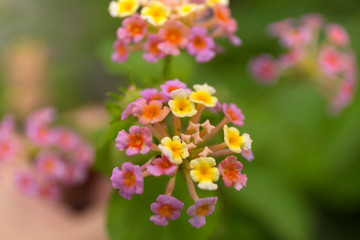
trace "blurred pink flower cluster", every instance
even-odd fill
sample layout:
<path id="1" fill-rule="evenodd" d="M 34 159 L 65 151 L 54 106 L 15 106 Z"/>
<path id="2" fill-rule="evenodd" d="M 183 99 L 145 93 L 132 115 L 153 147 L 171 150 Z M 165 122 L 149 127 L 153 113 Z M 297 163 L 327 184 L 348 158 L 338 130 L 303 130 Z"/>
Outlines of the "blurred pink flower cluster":
<path id="1" fill-rule="evenodd" d="M 13 118 L 9 116 L 5 116 L 0 124 L 0 161 L 7 160 L 5 161 L 20 160 L 25 160 L 26 166 L 17 172 L 15 178 L 15 183 L 19 191 L 27 195 L 43 197 L 49 199 L 57 200 L 61 198 L 62 188 L 74 186 L 80 184 L 86 179 L 89 167 L 93 164 L 93 148 L 81 138 L 77 133 L 70 129 L 65 127 L 56 127 L 50 126 L 55 119 L 55 110 L 52 108 L 45 108 L 34 113 L 28 118 L 24 128 L 25 133 L 20 133 L 16 131 Z"/>
<path id="2" fill-rule="evenodd" d="M 141 166 L 128 162 L 122 164 L 121 169 L 114 167 L 111 179 L 114 188 L 119 189 L 119 194 L 126 199 L 130 200 L 134 194 L 142 194 L 144 190 L 144 178 L 150 176 L 158 177 L 164 175 L 169 178 L 164 195 L 159 195 L 155 203 L 151 204 L 151 209 L 155 214 L 149 219 L 157 225 L 163 226 L 168 225 L 168 221 L 177 219 L 180 215 L 184 205 L 180 200 L 172 196 L 178 172 L 182 172 L 185 177 L 189 193 L 195 204 L 187 209 L 187 214 L 191 217 L 188 222 L 197 229 L 205 224 L 205 217 L 214 213 L 217 197 L 210 197 L 199 199 L 194 182 L 199 189 L 212 191 L 218 188 L 217 182 L 221 176 L 226 187 L 233 187 L 238 191 L 246 186 L 247 179 L 246 175 L 241 173 L 243 166 L 234 154 L 239 154 L 248 161 L 252 161 L 254 157 L 251 150 L 252 140 L 247 132 L 240 135 L 240 131 L 236 128 L 227 125 L 243 126 L 245 118 L 241 110 L 234 104 L 221 104 L 215 96 L 216 90 L 207 84 L 193 86 L 193 90 L 189 89 L 184 83 L 176 79 L 165 82 L 160 87 L 160 92 L 157 88 L 146 89 L 141 92 L 142 97 L 129 104 L 122 114 L 121 121 L 133 116 L 142 126 L 132 125 L 128 131 L 124 130 L 120 131 L 116 139 L 116 146 L 119 151 L 125 151 L 126 155 L 131 156 L 141 154 L 148 154 L 149 160 Z M 209 119 L 203 119 L 203 112 L 208 110 L 223 115 L 223 119 L 215 127 L 211 124 Z M 212 143 L 218 136 L 221 142 L 217 144 Z M 215 158 L 222 158 L 218 164 Z"/>
<path id="3" fill-rule="evenodd" d="M 124 18 L 121 26 L 117 31 L 117 39 L 114 45 L 114 51 L 112 56 L 112 60 L 119 63 L 126 62 L 131 51 L 144 51 L 143 57 L 147 62 L 156 63 L 159 58 L 164 58 L 169 55 L 178 56 L 181 50 L 185 50 L 199 62 L 206 62 L 215 57 L 216 53 L 221 51 L 221 47 L 216 45 L 215 39 L 221 37 L 227 37 L 235 45 L 241 45 L 241 40 L 234 34 L 237 29 L 237 24 L 235 19 L 231 17 L 231 12 L 228 6 L 229 0 L 174 0 L 170 1 L 166 0 L 115 0 L 110 3 L 109 10 L 111 16 L 115 17 Z"/>
<path id="4" fill-rule="evenodd" d="M 337 113 L 350 104 L 355 93 L 357 78 L 357 68 L 356 59 L 353 50 L 349 47 L 350 40 L 348 34 L 344 28 L 338 24 L 325 22 L 322 15 L 313 13 L 305 15 L 298 19 L 291 18 L 276 22 L 269 25 L 268 30 L 270 35 L 279 39 L 280 45 L 288 51 L 276 58 L 268 54 L 263 54 L 251 60 L 249 64 L 250 73 L 262 84 L 272 84 L 276 82 L 280 76 L 290 73 L 300 73 L 304 74 L 311 80 L 316 82 L 325 98 L 329 101 L 332 112 Z"/>

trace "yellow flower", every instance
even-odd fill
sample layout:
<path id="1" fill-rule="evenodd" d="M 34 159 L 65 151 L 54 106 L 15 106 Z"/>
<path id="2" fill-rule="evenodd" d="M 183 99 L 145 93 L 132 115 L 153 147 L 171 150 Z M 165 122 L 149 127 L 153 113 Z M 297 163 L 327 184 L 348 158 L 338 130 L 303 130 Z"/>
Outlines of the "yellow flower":
<path id="1" fill-rule="evenodd" d="M 109 9 L 110 15 L 114 17 L 126 17 L 131 15 L 135 13 L 139 7 L 139 1 L 137 0 L 117 0 L 119 1 L 114 1 L 110 2 Z"/>
<path id="2" fill-rule="evenodd" d="M 244 133 L 241 137 L 239 130 L 233 127 L 229 128 L 226 124 L 223 128 L 224 132 L 224 138 L 225 142 L 230 150 L 236 153 L 241 153 L 242 149 L 247 150 L 251 149 L 251 145 L 252 141 L 249 134 Z"/>
<path id="3" fill-rule="evenodd" d="M 143 8 L 141 12 L 142 17 L 152 24 L 158 26 L 162 25 L 165 23 L 171 12 L 170 9 L 160 2 L 151 1 L 148 6 Z"/>
<path id="4" fill-rule="evenodd" d="M 168 137 L 166 137 L 161 140 L 161 145 L 160 143 L 159 148 L 164 155 L 172 162 L 177 165 L 179 165 L 184 161 L 182 160 L 186 158 L 190 155 L 187 148 L 187 144 L 181 140 L 179 136 L 174 136 L 172 139 Z"/>
<path id="5" fill-rule="evenodd" d="M 204 7 L 202 6 L 204 5 L 194 4 L 186 3 L 181 6 L 177 8 L 177 11 L 180 16 L 185 17 L 194 12 Z"/>
<path id="6" fill-rule="evenodd" d="M 190 117 L 194 116 L 197 112 L 195 108 L 195 104 L 191 101 L 189 100 L 188 96 L 190 95 L 190 91 L 185 89 L 178 89 L 171 92 L 171 95 L 173 99 L 168 102 L 170 108 L 173 114 L 178 117 Z"/>
<path id="7" fill-rule="evenodd" d="M 193 102 L 200 103 L 206 106 L 207 107 L 215 107 L 218 100 L 217 98 L 212 96 L 212 95 L 216 93 L 216 90 L 212 87 L 205 83 L 206 84 L 200 85 L 194 85 L 195 92 L 192 92 L 190 96 L 190 98 Z"/>
<path id="8" fill-rule="evenodd" d="M 217 184 L 212 183 L 218 181 L 219 177 L 219 172 L 218 168 L 214 167 L 216 166 L 216 162 L 214 158 L 210 157 L 201 157 L 191 161 L 190 164 L 191 171 L 190 172 L 191 177 L 195 182 L 199 182 L 198 186 L 200 189 L 209 190 L 216 190 L 218 186 L 217 185 Z"/>
<path id="9" fill-rule="evenodd" d="M 223 6 L 227 6 L 229 4 L 229 0 L 207 0 L 206 3 L 207 5 L 212 7 L 213 6 L 216 4 L 223 5 Z"/>

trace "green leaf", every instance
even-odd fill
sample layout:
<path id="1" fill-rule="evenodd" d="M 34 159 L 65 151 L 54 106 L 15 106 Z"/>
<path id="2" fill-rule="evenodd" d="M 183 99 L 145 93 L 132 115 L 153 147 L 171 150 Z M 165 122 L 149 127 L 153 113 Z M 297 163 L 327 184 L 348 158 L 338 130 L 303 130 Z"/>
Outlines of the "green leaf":
<path id="1" fill-rule="evenodd" d="M 285 182 L 285 178 L 278 174 L 270 168 L 258 168 L 246 171 L 249 179 L 246 188 L 238 192 L 229 189 L 228 193 L 229 199 L 239 210 L 260 222 L 275 239 L 294 240 L 305 240 L 312 239 L 314 234 L 313 229 L 314 224 L 310 209 L 302 195 L 298 191 L 295 186 Z"/>

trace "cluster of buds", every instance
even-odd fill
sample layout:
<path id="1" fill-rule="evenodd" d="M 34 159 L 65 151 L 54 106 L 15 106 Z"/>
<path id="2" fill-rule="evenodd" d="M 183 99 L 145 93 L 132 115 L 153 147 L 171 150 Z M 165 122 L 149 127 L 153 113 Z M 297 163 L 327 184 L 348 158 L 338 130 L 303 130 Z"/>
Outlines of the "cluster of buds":
<path id="1" fill-rule="evenodd" d="M 10 161 L 15 159 L 26 160 L 26 166 L 17 172 L 15 176 L 15 183 L 20 192 L 26 195 L 42 197 L 47 199 L 58 200 L 62 197 L 62 188 L 75 186 L 83 183 L 87 176 L 88 170 L 93 161 L 93 148 L 87 143 L 76 133 L 72 130 L 64 127 L 56 127 L 50 126 L 55 119 L 55 111 L 51 108 L 45 108 L 34 113 L 28 118 L 24 128 L 25 132 L 23 134 L 16 132 L 13 119 L 9 116 L 5 116 L 0 124 L 0 160 L 6 160 Z"/>
<path id="2" fill-rule="evenodd" d="M 165 82 L 161 87 L 161 92 L 156 89 L 146 89 L 141 92 L 142 97 L 129 104 L 122 114 L 121 121 L 131 116 L 135 117 L 142 126 L 132 125 L 128 131 L 123 130 L 119 132 L 116 140 L 116 146 L 119 151 L 125 151 L 126 155 L 130 156 L 138 154 L 150 154 L 149 160 L 141 165 L 135 165 L 130 162 L 123 163 L 120 169 L 115 166 L 111 179 L 114 188 L 119 189 L 119 194 L 126 199 L 130 200 L 133 194 L 142 194 L 144 187 L 144 178 L 150 176 L 158 177 L 165 174 L 170 177 L 164 194 L 158 196 L 155 203 L 151 203 L 151 209 L 155 214 L 149 219 L 156 224 L 164 226 L 168 224 L 168 220 L 174 220 L 178 218 L 184 205 L 181 201 L 172 196 L 178 172 L 182 172 L 185 177 L 189 194 L 195 203 L 186 212 L 190 216 L 189 223 L 198 229 L 205 224 L 205 217 L 213 213 L 218 197 L 199 198 L 196 191 L 195 184 L 200 189 L 213 191 L 218 188 L 217 182 L 221 176 L 226 187 L 233 187 L 238 191 L 246 185 L 247 179 L 246 175 L 241 173 L 243 166 L 234 154 L 240 154 L 248 161 L 253 160 L 251 145 L 252 141 L 249 135 L 245 133 L 241 135 L 238 129 L 227 125 L 243 126 L 245 118 L 241 110 L 234 104 L 219 103 L 215 96 L 216 90 L 207 84 L 193 86 L 194 90 L 189 89 L 184 83 L 176 79 Z M 224 117 L 215 127 L 208 120 L 202 119 L 203 110 L 223 111 Z M 209 145 L 209 141 L 213 143 L 220 134 L 223 143 Z M 222 160 L 218 165 L 216 159 Z"/>
<path id="3" fill-rule="evenodd" d="M 279 39 L 281 45 L 288 50 L 288 51 L 277 59 L 268 54 L 264 54 L 250 61 L 249 67 L 252 74 L 260 83 L 269 84 L 276 82 L 279 76 L 286 74 L 290 71 L 305 73 L 309 78 L 317 83 L 320 89 L 321 94 L 329 101 L 331 109 L 334 113 L 338 112 L 351 103 L 355 92 L 357 77 L 356 59 L 352 50 L 349 46 L 349 37 L 346 31 L 342 26 L 332 23 L 326 23 L 321 15 L 317 14 L 309 14 L 297 19 L 287 19 L 273 23 L 269 27 L 269 34 Z"/>
<path id="4" fill-rule="evenodd" d="M 227 37 L 235 45 L 241 45 L 241 40 L 234 34 L 237 29 L 237 23 L 235 19 L 231 17 L 231 10 L 228 8 L 229 0 L 118 0 L 110 2 L 109 9 L 110 15 L 114 17 L 124 18 L 122 25 L 117 31 L 117 39 L 114 45 L 114 52 L 112 56 L 112 60 L 119 63 L 125 62 L 128 58 L 129 52 L 139 50 L 144 51 L 143 57 L 147 62 L 156 63 L 159 58 L 164 58 L 169 55 L 178 56 L 181 49 L 186 49 L 190 56 L 194 56 L 197 62 L 206 62 L 215 57 L 216 53 L 221 51 L 221 47 L 217 46 L 214 39 L 221 37 Z"/>

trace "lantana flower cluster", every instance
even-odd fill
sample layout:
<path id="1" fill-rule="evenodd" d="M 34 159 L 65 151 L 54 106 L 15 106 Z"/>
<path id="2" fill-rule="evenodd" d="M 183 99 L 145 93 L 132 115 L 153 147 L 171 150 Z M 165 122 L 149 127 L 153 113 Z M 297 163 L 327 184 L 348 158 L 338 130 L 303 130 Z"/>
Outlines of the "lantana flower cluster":
<path id="1" fill-rule="evenodd" d="M 142 165 L 136 165 L 131 162 L 124 162 L 120 168 L 114 167 L 111 179 L 114 188 L 119 189 L 119 194 L 126 199 L 130 200 L 134 194 L 142 194 L 144 189 L 144 179 L 149 176 L 158 177 L 164 175 L 168 176 L 169 180 L 165 192 L 159 195 L 155 202 L 150 205 L 151 209 L 155 214 L 149 218 L 157 225 L 167 226 L 169 220 L 174 220 L 179 217 L 184 206 L 180 200 L 172 196 L 178 172 L 182 172 L 185 177 L 189 193 L 194 201 L 194 205 L 190 206 L 186 212 L 190 217 L 189 222 L 192 226 L 199 228 L 205 224 L 205 217 L 211 215 L 214 211 L 217 197 L 198 198 L 196 187 L 203 190 L 213 191 L 218 188 L 217 182 L 221 176 L 226 187 L 233 187 L 238 191 L 246 185 L 247 179 L 246 175 L 241 173 L 243 166 L 235 154 L 239 154 L 250 162 L 253 158 L 251 147 L 252 141 L 248 133 L 240 134 L 238 128 L 229 125 L 243 126 L 245 118 L 241 110 L 234 104 L 221 104 L 215 96 L 216 90 L 207 84 L 193 86 L 193 91 L 182 82 L 176 79 L 165 82 L 161 87 L 161 92 L 157 89 L 146 89 L 141 92 L 142 97 L 129 104 L 122 114 L 121 121 L 131 116 L 138 120 L 139 125 L 133 125 L 127 130 L 120 131 L 116 139 L 116 146 L 119 151 L 125 151 L 126 155 L 131 156 L 139 154 L 150 154 L 150 159 Z M 213 125 L 209 120 L 202 117 L 203 112 L 210 110 L 224 116 L 217 125 Z M 220 135 L 222 142 L 215 144 L 208 144 L 214 142 Z"/>
<path id="2" fill-rule="evenodd" d="M 51 126 L 56 114 L 54 108 L 46 108 L 36 112 L 29 116 L 24 127 L 24 133 L 16 131 L 14 121 L 11 116 L 5 116 L 0 123 L 0 161 L 5 160 L 7 161 L 18 160 L 25 162 L 25 166 L 16 172 L 15 179 L 15 183 L 20 192 L 26 195 L 40 197 L 53 200 L 60 200 L 62 196 L 62 189 L 68 187 L 76 186 L 82 183 L 86 180 L 88 170 L 93 161 L 93 147 L 86 142 L 74 131 L 66 127 Z"/>
<path id="3" fill-rule="evenodd" d="M 220 47 L 216 45 L 215 39 L 221 37 L 227 37 L 235 45 L 241 45 L 241 40 L 235 34 L 237 27 L 237 23 L 235 19 L 231 17 L 231 12 L 228 6 L 229 0 L 117 0 L 110 2 L 109 9 L 110 15 L 114 17 L 123 18 L 122 24 L 117 31 L 117 39 L 114 45 L 114 51 L 112 56 L 112 60 L 119 63 L 125 62 L 128 58 L 130 51 L 144 51 L 143 58 L 150 63 L 156 63 L 159 59 L 168 56 L 178 56 L 181 50 L 186 50 L 190 56 L 194 56 L 197 62 L 206 62 L 215 57 L 216 53 L 221 51 Z"/>
<path id="4" fill-rule="evenodd" d="M 290 18 L 270 24 L 268 29 L 271 36 L 279 39 L 281 46 L 287 49 L 287 52 L 276 58 L 268 54 L 263 54 L 251 60 L 249 67 L 252 74 L 260 83 L 269 84 L 276 82 L 279 77 L 290 72 L 295 73 L 304 73 L 319 86 L 320 91 L 329 102 L 331 109 L 335 114 L 350 104 L 355 93 L 357 78 L 357 65 L 355 55 L 349 45 L 350 41 L 348 34 L 342 26 L 334 23 L 326 23 L 321 14 L 309 14 L 297 19 Z"/>

